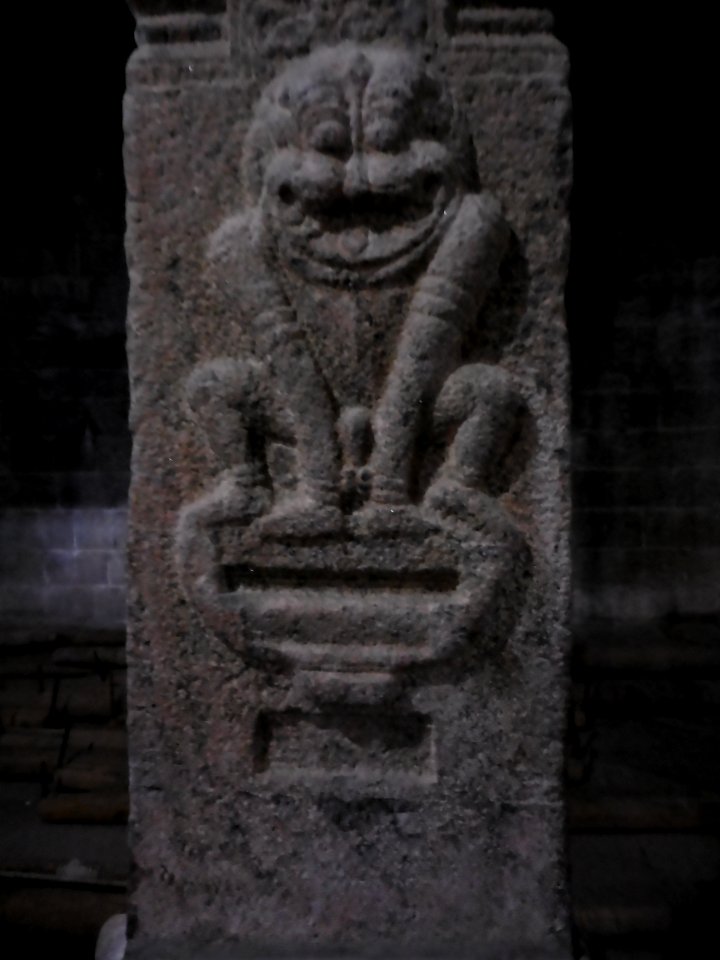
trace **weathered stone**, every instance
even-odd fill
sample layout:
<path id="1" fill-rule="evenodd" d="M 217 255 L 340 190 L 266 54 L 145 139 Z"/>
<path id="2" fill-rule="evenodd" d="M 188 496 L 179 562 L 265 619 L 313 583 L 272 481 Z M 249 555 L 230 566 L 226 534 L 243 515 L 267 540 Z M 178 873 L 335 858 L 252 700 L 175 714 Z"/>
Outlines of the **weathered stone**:
<path id="1" fill-rule="evenodd" d="M 539 11 L 442 10 L 440 4 L 246 2 L 220 15 L 222 41 L 179 42 L 173 29 L 139 32 L 145 41 L 131 63 L 127 105 L 128 251 L 132 281 L 129 329 L 135 444 L 130 537 L 130 708 L 136 927 L 130 955 L 157 956 L 175 940 L 190 940 L 198 958 L 209 944 L 226 941 L 242 949 L 404 954 L 566 947 L 560 785 L 567 582 L 566 365 L 562 302 L 567 234 L 564 210 L 569 178 L 564 54 Z"/>

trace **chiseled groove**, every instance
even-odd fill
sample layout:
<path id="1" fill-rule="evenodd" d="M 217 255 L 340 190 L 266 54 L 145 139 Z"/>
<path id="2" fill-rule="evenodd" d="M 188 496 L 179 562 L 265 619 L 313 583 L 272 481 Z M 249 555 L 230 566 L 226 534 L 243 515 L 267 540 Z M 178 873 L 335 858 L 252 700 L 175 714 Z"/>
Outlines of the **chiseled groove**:
<path id="1" fill-rule="evenodd" d="M 137 32 L 139 41 L 144 44 L 157 45 L 181 43 L 206 42 L 221 40 L 224 34 L 224 15 L 218 14 L 188 13 L 190 14 L 160 15 L 139 18 L 137 22 Z"/>
<path id="2" fill-rule="evenodd" d="M 246 564 L 223 565 L 224 582 L 227 592 L 233 592 L 245 586 L 268 588 L 336 588 L 362 591 L 369 590 L 453 592 L 460 582 L 457 570 L 447 567 L 402 572 L 393 570 L 361 569 L 344 570 L 327 568 L 303 569 L 279 566 L 263 567 Z"/>

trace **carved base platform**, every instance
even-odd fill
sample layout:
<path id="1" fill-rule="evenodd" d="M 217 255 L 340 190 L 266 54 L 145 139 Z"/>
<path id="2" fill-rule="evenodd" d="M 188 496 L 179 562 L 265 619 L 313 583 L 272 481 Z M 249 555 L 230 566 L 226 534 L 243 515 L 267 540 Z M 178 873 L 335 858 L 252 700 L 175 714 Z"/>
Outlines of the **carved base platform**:
<path id="1" fill-rule="evenodd" d="M 472 637 L 474 642 L 492 647 L 494 596 L 504 577 L 517 565 L 518 543 L 488 543 L 476 538 L 455 539 L 439 529 L 427 535 L 348 536 L 300 541 L 254 541 L 245 527 L 226 523 L 203 531 L 213 544 L 214 559 L 213 574 L 192 591 L 202 598 L 203 615 L 217 628 L 222 622 L 225 638 L 246 656 L 279 661 L 306 671 L 387 672 L 440 660 Z"/>

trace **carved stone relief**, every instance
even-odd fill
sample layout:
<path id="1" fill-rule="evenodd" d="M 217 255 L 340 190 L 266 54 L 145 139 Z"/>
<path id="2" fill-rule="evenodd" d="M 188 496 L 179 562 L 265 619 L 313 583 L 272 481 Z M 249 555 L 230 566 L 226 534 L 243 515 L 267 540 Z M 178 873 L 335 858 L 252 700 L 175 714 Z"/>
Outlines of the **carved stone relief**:
<path id="1" fill-rule="evenodd" d="M 563 310 L 569 180 L 567 60 L 542 11 L 431 0 L 235 0 L 211 5 L 142 2 L 125 108 L 130 288 L 128 331 L 134 435 L 129 541 L 129 709 L 136 930 L 129 947 L 140 960 L 178 951 L 205 958 L 209 942 L 260 956 L 455 956 L 565 942 L 561 777 L 568 582 L 567 365 Z"/>
<path id="2" fill-rule="evenodd" d="M 382 701 L 399 670 L 448 658 L 467 643 L 488 647 L 497 642 L 497 598 L 516 610 L 522 603 L 519 572 L 528 559 L 526 541 L 501 500 L 509 482 L 503 470 L 527 411 L 513 379 L 497 364 L 466 361 L 468 346 L 482 326 L 484 300 L 495 285 L 511 234 L 497 200 L 481 187 L 470 137 L 450 92 L 418 53 L 397 47 L 343 43 L 292 61 L 262 93 L 244 144 L 245 207 L 221 224 L 208 242 L 208 282 L 236 334 L 237 352 L 196 365 L 186 383 L 186 396 L 197 430 L 207 438 L 218 468 L 202 497 L 183 506 L 177 530 L 178 560 L 186 593 L 211 630 L 247 660 L 295 668 L 298 686 L 317 699 L 364 703 Z M 417 719 L 417 749 L 423 751 L 423 719 Z M 275 718 L 275 726 L 287 736 L 288 723 Z"/>

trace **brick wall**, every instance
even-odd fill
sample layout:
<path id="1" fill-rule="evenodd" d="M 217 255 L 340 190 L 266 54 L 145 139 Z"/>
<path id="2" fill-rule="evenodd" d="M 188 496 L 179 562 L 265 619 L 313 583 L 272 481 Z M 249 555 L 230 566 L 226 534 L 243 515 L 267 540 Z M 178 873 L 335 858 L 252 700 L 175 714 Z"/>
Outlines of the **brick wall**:
<path id="1" fill-rule="evenodd" d="M 674 611 L 708 612 L 717 610 L 720 569 L 720 257 L 711 256 L 658 264 L 629 282 L 616 309 L 600 369 L 594 382 L 576 382 L 574 456 L 576 610 L 579 616 L 645 617 Z"/>
<path id="2" fill-rule="evenodd" d="M 123 248 L 124 218 L 121 105 L 125 64 L 133 43 L 133 21 L 122 0 L 100 5 L 84 0 L 71 6 L 48 4 L 10 11 L 5 32 L 19 44 L 31 43 L 33 83 L 19 86 L 16 76 L 3 77 L 3 88 L 23 95 L 7 97 L 3 128 L 8 146 L 3 157 L 3 225 L 0 240 L 0 618 L 116 625 L 124 617 L 122 555 L 129 466 L 128 395 L 124 328 L 127 280 Z"/>
<path id="3" fill-rule="evenodd" d="M 570 50 L 576 162 L 572 209 L 572 256 L 567 298 L 574 394 L 574 564 L 576 613 L 579 621 L 589 616 L 639 618 L 669 613 L 717 610 L 717 583 L 720 578 L 720 244 L 717 225 L 720 214 L 720 149 L 712 128 L 714 77 L 713 36 L 708 18 L 673 8 L 631 9 L 632 5 L 611 3 L 589 13 L 581 4 L 560 4 L 557 25 Z"/>
<path id="4" fill-rule="evenodd" d="M 125 573 L 126 509 L 122 507 L 109 508 L 83 507 L 70 509 L 11 508 L 0 514 L 0 618 L 5 623 L 20 625 L 46 625 L 60 629 L 73 626 L 118 627 L 125 623 Z"/>

